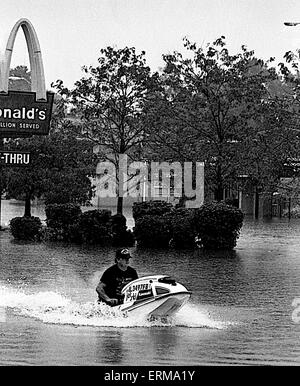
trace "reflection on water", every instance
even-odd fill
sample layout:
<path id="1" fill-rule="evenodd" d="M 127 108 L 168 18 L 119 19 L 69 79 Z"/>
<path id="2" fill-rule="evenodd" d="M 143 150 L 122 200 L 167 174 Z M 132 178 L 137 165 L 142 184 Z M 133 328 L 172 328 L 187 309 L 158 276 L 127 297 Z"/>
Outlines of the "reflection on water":
<path id="1" fill-rule="evenodd" d="M 220 364 L 300 364 L 299 336 L 300 326 L 292 321 L 293 299 L 300 297 L 300 265 L 299 252 L 300 220 L 293 220 L 289 222 L 285 220 L 268 222 L 246 220 L 236 249 L 231 253 L 194 251 L 132 249 L 132 264 L 138 271 L 140 276 L 157 273 L 165 273 L 173 276 L 193 292 L 191 301 L 181 309 L 170 325 L 165 326 L 123 316 L 104 305 L 100 309 L 96 302 L 95 288 L 102 273 L 114 260 L 114 249 L 62 243 L 26 243 L 14 241 L 7 231 L 0 233 L 0 307 L 6 311 L 6 322 L 0 323 L 0 364 L 87 365 L 185 365 Z"/>
<path id="2" fill-rule="evenodd" d="M 98 336 L 97 353 L 97 358 L 105 358 L 105 362 L 112 365 L 112 364 L 117 365 L 122 365 L 123 359 L 126 354 L 123 342 L 123 331 L 118 331 L 113 334 L 113 336 L 109 330 Z"/>

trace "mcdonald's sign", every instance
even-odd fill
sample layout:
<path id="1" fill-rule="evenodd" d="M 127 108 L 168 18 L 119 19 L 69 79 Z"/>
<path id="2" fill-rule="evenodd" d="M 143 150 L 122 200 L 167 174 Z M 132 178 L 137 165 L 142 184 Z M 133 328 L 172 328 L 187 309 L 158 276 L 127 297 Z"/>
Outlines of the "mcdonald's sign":
<path id="1" fill-rule="evenodd" d="M 29 135 L 47 135 L 49 131 L 53 101 L 53 93 L 47 93 L 48 100 L 44 101 L 36 101 L 35 97 L 36 93 L 30 92 L 9 91 L 8 94 L 0 94 L 0 135 L 3 137 L 20 137 Z"/>
<path id="2" fill-rule="evenodd" d="M 42 57 L 40 47 L 36 33 L 30 21 L 26 19 L 20 19 L 14 26 L 9 36 L 3 57 L 0 57 L 0 137 L 18 137 L 36 135 L 46 135 L 49 133 L 54 94 L 50 92 L 46 92 L 45 81 Z M 14 44 L 17 33 L 20 27 L 22 28 L 26 39 L 29 56 L 31 71 L 31 92 L 13 91 L 8 91 L 9 72 Z"/>

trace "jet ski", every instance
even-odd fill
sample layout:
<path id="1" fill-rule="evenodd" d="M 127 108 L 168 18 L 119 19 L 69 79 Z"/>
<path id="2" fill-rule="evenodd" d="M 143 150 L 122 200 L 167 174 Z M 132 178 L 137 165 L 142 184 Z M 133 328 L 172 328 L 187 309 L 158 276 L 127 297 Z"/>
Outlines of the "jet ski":
<path id="1" fill-rule="evenodd" d="M 169 276 L 165 275 L 153 275 L 139 278 L 127 284 L 122 290 L 122 294 L 124 298 L 124 302 L 119 306 L 121 311 L 130 315 L 144 315 L 149 320 L 154 320 L 158 319 L 165 320 L 170 318 L 189 300 L 191 293 L 182 285 Z"/>

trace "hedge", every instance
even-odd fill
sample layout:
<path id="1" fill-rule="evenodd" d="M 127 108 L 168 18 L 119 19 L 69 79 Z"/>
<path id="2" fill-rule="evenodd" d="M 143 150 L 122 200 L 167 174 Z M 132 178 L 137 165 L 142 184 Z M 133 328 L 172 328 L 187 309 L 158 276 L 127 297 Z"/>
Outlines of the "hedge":
<path id="1" fill-rule="evenodd" d="M 147 215 L 156 215 L 161 216 L 167 213 L 170 213 L 173 209 L 173 205 L 165 201 L 162 201 L 158 200 L 156 201 L 135 202 L 133 205 L 132 211 L 134 220 L 137 221 L 138 219 L 143 217 Z"/>
<path id="2" fill-rule="evenodd" d="M 47 226 L 54 229 L 61 229 L 65 228 L 74 223 L 78 220 L 79 216 L 82 212 L 80 206 L 76 204 L 70 203 L 65 204 L 50 204 L 46 205 L 45 209 Z"/>
<path id="3" fill-rule="evenodd" d="M 195 229 L 194 222 L 194 209 L 176 208 L 170 213 L 169 218 L 170 230 L 171 238 L 170 242 L 173 247 L 178 248 L 193 248 L 196 246 L 195 242 L 195 238 L 197 234 Z"/>
<path id="4" fill-rule="evenodd" d="M 133 246 L 135 242 L 134 238 L 133 233 L 131 230 L 127 229 L 126 222 L 126 217 L 121 214 L 116 214 L 111 217 L 112 244 L 115 246 L 123 247 L 124 246 L 129 247 Z"/>
<path id="5" fill-rule="evenodd" d="M 41 236 L 42 230 L 42 225 L 41 221 L 39 217 L 35 217 L 16 217 L 10 220 L 10 229 L 11 233 L 15 239 L 32 241 L 39 240 Z"/>
<path id="6" fill-rule="evenodd" d="M 133 233 L 126 228 L 126 218 L 121 215 L 116 215 L 112 216 L 111 211 L 106 209 L 98 209 L 82 212 L 79 206 L 74 204 L 69 203 L 67 204 L 50 204 L 46 206 L 47 228 L 44 232 L 44 239 L 54 241 L 67 241 L 81 243 L 126 246 L 132 246 L 134 243 Z"/>
<path id="7" fill-rule="evenodd" d="M 92 211 L 87 211 L 80 214 L 77 225 L 78 226 L 74 228 L 80 237 L 80 241 L 85 243 L 94 244 L 108 244 L 112 241 L 111 220 L 111 211 L 107 210 L 90 210 Z"/>
<path id="8" fill-rule="evenodd" d="M 157 248 L 168 247 L 171 239 L 170 218 L 169 220 L 168 214 L 162 216 L 158 215 L 145 215 L 137 219 L 135 223 L 134 232 L 134 236 L 139 246 Z"/>
<path id="9" fill-rule="evenodd" d="M 196 246 L 195 239 L 205 249 L 221 249 L 230 250 L 235 247 L 238 239 L 243 222 L 244 216 L 242 211 L 235 206 L 226 204 L 225 202 L 213 202 L 202 205 L 200 209 L 173 208 L 173 206 L 163 201 L 152 201 L 141 203 L 135 203 L 133 207 L 133 211 L 135 219 L 134 235 L 139 245 L 146 247 L 162 247 L 166 248 L 170 246 L 177 248 L 192 248 Z M 236 205 L 236 202 L 231 202 Z"/>
<path id="10" fill-rule="evenodd" d="M 194 222 L 197 235 L 204 249 L 233 249 L 236 245 L 237 239 L 238 239 L 243 222 L 244 216 L 243 212 L 239 209 L 223 202 L 213 202 L 202 205 L 199 209 L 195 210 Z"/>

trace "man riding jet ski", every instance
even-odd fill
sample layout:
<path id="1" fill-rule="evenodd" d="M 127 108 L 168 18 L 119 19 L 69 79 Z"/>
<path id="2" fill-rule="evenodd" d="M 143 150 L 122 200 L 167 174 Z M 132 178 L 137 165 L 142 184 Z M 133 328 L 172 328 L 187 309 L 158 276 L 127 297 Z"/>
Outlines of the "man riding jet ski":
<path id="1" fill-rule="evenodd" d="M 120 249 L 116 251 L 115 264 L 104 272 L 96 289 L 99 297 L 99 302 L 103 302 L 111 306 L 119 306 L 120 310 L 126 313 L 144 315 L 148 318 L 161 318 L 170 317 L 182 307 L 190 298 L 191 294 L 185 287 L 170 277 L 165 275 L 156 275 L 139 278 L 135 269 L 129 266 L 129 260 L 131 257 L 128 249 Z"/>
<path id="2" fill-rule="evenodd" d="M 107 269 L 103 274 L 98 285 L 96 289 L 99 298 L 99 302 L 103 302 L 111 306 L 115 306 L 123 303 L 123 299 L 122 288 L 128 283 L 138 278 L 136 270 L 129 266 L 129 260 L 131 257 L 130 253 L 128 249 L 117 249 L 115 257 L 115 264 Z"/>

